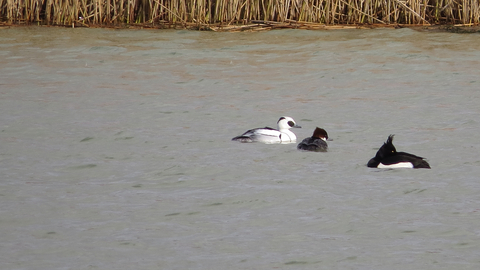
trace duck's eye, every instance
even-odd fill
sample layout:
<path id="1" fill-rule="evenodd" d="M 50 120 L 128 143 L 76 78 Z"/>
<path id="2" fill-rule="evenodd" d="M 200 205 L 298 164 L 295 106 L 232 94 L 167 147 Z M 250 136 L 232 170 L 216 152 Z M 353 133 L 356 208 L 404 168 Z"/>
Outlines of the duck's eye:
<path id="1" fill-rule="evenodd" d="M 292 121 L 288 121 L 288 125 L 291 127 L 292 127 L 296 124 Z"/>

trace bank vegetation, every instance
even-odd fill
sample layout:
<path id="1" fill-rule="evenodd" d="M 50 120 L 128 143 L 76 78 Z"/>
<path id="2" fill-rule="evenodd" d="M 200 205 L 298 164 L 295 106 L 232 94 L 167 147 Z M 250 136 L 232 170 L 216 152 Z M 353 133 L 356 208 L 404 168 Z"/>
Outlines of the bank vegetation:
<path id="1" fill-rule="evenodd" d="M 428 25 L 478 25 L 480 18 L 480 0 L 115 0 L 0 0 L 0 22 L 5 25 L 32 24 L 77 27 L 82 26 L 121 27 L 130 26 L 160 28 L 181 28 L 207 30 L 221 30 L 267 28 L 299 28 L 314 29 L 331 27 L 350 27 Z"/>

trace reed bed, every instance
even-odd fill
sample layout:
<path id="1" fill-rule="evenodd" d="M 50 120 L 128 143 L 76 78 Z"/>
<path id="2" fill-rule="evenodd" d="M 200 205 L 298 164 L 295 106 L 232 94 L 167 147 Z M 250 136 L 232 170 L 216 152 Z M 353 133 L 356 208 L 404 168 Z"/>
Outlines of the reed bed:
<path id="1" fill-rule="evenodd" d="M 32 24 L 74 26 L 122 26 L 129 25 L 160 28 L 183 28 L 217 30 L 239 30 L 275 28 L 298 28 L 315 29 L 341 25 L 345 27 L 352 25 L 421 25 L 448 24 L 477 25 L 480 19 L 480 0 L 115 0 L 0 0 L 0 21 L 4 24 Z"/>

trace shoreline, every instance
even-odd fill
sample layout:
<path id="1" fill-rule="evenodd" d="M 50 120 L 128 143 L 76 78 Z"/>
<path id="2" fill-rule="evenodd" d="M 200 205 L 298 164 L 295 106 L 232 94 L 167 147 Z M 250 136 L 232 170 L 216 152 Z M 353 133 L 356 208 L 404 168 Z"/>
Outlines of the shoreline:
<path id="1" fill-rule="evenodd" d="M 186 23 L 178 24 L 121 24 L 111 25 L 87 24 L 80 22 L 73 23 L 72 25 L 54 25 L 27 23 L 12 23 L 0 22 L 0 29 L 4 29 L 16 27 L 30 27 L 34 26 L 43 27 L 74 28 L 94 28 L 117 29 L 141 29 L 164 30 L 181 30 L 202 31 L 225 32 L 255 32 L 285 29 L 314 30 L 330 30 L 353 29 L 396 29 L 409 28 L 417 31 L 432 32 L 472 33 L 480 33 L 480 25 L 476 24 L 382 24 L 347 24 L 329 25 L 317 23 L 291 21 L 285 22 L 263 21 L 256 20 L 249 23 L 243 24 L 232 24 L 228 25 L 220 24 L 212 24 L 208 25 L 204 24 Z"/>

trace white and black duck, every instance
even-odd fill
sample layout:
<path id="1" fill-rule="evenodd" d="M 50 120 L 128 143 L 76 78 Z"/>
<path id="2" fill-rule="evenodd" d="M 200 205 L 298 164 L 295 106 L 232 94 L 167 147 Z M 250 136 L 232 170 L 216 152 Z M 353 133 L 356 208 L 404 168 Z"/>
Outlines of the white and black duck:
<path id="1" fill-rule="evenodd" d="M 423 157 L 420 157 L 409 153 L 401 152 L 397 152 L 393 144 L 393 139 L 394 135 L 390 135 L 387 140 L 377 152 L 376 154 L 367 164 L 368 167 L 377 168 L 425 168 L 429 169 L 431 168 L 427 161 L 425 161 Z"/>
<path id="2" fill-rule="evenodd" d="M 244 143 L 254 142 L 271 143 L 291 143 L 296 142 L 296 136 L 293 132 L 288 129 L 293 128 L 300 128 L 302 127 L 297 125 L 293 118 L 285 116 L 279 119 L 277 123 L 278 129 L 275 129 L 268 127 L 251 129 L 239 136 L 232 138 L 233 141 L 238 141 Z"/>

